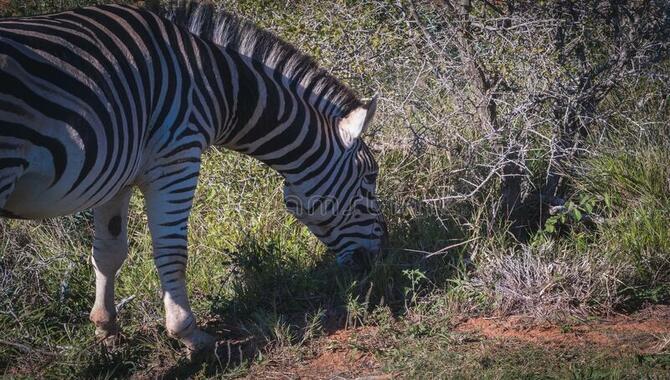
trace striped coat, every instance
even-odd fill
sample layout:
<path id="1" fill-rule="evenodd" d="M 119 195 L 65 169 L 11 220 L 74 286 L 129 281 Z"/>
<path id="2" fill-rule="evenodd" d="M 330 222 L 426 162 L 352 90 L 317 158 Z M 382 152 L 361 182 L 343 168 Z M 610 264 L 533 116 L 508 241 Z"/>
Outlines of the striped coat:
<path id="1" fill-rule="evenodd" d="M 179 4 L 156 12 L 128 6 L 114 5 L 84 8 L 52 15 L 0 20 L 0 213 L 5 217 L 42 219 L 94 208 L 95 235 L 92 261 L 96 271 L 96 300 L 90 315 L 99 335 L 108 336 L 117 332 L 114 308 L 114 276 L 127 255 L 127 218 L 131 187 L 138 186 L 144 195 L 153 244 L 154 258 L 164 292 L 167 330 L 194 350 L 208 345 L 212 338 L 198 329 L 186 295 L 187 223 L 199 174 L 201 156 L 209 146 L 218 145 L 255 157 L 278 171 L 284 177 L 286 207 L 337 255 L 339 263 L 360 266 L 380 250 L 386 227 L 374 194 L 378 168 L 368 148 L 359 138 L 373 118 L 377 101 L 363 104 L 352 92 L 307 57 L 273 35 L 204 4 Z"/>

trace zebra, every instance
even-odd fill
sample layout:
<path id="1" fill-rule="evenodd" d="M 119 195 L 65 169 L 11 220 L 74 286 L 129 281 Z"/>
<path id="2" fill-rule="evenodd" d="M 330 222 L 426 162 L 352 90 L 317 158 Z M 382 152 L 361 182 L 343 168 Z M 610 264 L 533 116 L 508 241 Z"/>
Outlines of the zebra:
<path id="1" fill-rule="evenodd" d="M 197 351 L 212 344 L 215 338 L 198 328 L 186 291 L 187 224 L 200 171 L 201 156 L 212 145 L 226 148 L 254 157 L 274 169 L 283 177 L 285 206 L 337 257 L 338 264 L 364 269 L 381 250 L 387 234 L 375 189 L 379 168 L 369 148 L 360 138 L 372 122 L 378 100 L 364 101 L 306 55 L 275 35 L 207 3 L 179 2 L 156 9 L 123 5 L 103 5 L 32 17 L 0 19 L 0 215 L 8 218 L 41 219 L 93 209 L 94 236 L 91 260 L 95 273 L 95 301 L 89 316 L 100 339 L 118 334 L 114 301 L 114 278 L 128 254 L 127 231 L 129 200 L 134 187 L 143 194 L 153 248 L 153 257 L 162 288 L 167 334 L 180 340 L 189 350 Z"/>

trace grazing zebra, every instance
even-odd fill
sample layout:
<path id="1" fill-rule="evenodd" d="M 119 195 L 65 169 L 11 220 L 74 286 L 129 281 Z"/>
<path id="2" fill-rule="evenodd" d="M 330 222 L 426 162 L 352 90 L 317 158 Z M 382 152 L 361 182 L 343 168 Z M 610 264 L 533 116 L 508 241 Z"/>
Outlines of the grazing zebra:
<path id="1" fill-rule="evenodd" d="M 359 138 L 373 118 L 377 101 L 365 103 L 310 59 L 274 35 L 207 5 L 181 2 L 158 12 L 132 6 L 112 5 L 83 8 L 57 14 L 0 20 L 0 212 L 4 217 L 34 219 L 64 215 L 93 208 L 95 230 L 92 260 L 96 276 L 95 302 L 90 315 L 98 336 L 105 337 L 117 332 L 114 298 L 114 277 L 127 255 L 127 218 L 132 186 L 137 186 L 143 193 L 153 245 L 153 256 L 162 286 L 168 332 L 194 351 L 209 345 L 214 339 L 198 329 L 186 294 L 187 222 L 198 179 L 202 153 L 211 145 L 223 146 L 259 159 L 280 173 L 285 180 L 285 206 L 337 255 L 338 264 L 361 266 L 379 251 L 387 231 L 375 196 L 378 168 L 369 149 Z"/>

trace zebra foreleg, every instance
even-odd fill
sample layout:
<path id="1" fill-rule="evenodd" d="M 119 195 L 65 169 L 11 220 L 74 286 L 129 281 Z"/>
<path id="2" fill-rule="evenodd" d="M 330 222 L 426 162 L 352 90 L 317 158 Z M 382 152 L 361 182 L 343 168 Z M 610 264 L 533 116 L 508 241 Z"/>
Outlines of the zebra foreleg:
<path id="1" fill-rule="evenodd" d="M 198 329 L 195 317 L 191 309 L 187 293 L 185 277 L 187 261 L 187 222 L 197 181 L 198 167 L 191 164 L 185 172 L 180 172 L 179 176 L 162 178 L 153 185 L 143 189 L 146 204 L 148 220 L 154 247 L 154 260 L 158 273 L 163 291 L 163 298 L 166 315 L 166 327 L 170 335 L 178 339 L 183 343 L 193 352 L 197 352 L 214 345 L 214 338 Z"/>
<path id="2" fill-rule="evenodd" d="M 126 258 L 128 253 L 127 234 L 127 228 L 128 206 L 131 193 L 129 189 L 125 189 L 107 204 L 94 209 L 94 223 L 95 233 L 92 257 L 92 263 L 95 269 L 96 279 L 96 287 L 95 302 L 90 314 L 90 320 L 96 325 L 96 337 L 103 338 L 117 334 L 119 330 L 116 320 L 116 313 L 114 299 L 114 286 L 115 276 Z"/>

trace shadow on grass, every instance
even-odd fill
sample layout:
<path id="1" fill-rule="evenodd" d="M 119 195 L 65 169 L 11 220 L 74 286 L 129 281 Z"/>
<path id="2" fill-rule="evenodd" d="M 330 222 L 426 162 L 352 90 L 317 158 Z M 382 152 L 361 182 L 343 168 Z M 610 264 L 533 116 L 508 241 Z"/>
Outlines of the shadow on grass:
<path id="1" fill-rule="evenodd" d="M 227 252 L 234 275 L 232 282 L 234 298 L 216 297 L 211 298 L 210 320 L 204 326 L 205 330 L 225 340 L 219 341 L 213 355 L 199 361 L 182 360 L 159 375 L 166 378 L 187 378 L 199 373 L 212 376 L 233 370 L 240 366 L 254 361 L 274 347 L 309 343 L 309 338 L 321 335 L 330 335 L 338 330 L 363 324 L 377 306 L 387 306 L 396 318 L 405 312 L 406 298 L 433 287 L 444 287 L 464 266 L 464 247 L 427 259 L 425 253 L 436 251 L 463 238 L 462 231 L 437 223 L 427 214 L 390 230 L 390 247 L 368 273 L 357 273 L 337 267 L 333 257 L 327 256 L 306 260 L 295 254 L 287 254 L 277 242 L 249 239 L 234 252 Z M 425 283 L 417 283 L 417 277 L 411 274 L 421 272 Z"/>
<path id="2" fill-rule="evenodd" d="M 221 339 L 214 356 L 195 364 L 179 357 L 180 344 L 174 339 L 161 348 L 155 344 L 166 337 L 158 308 L 149 315 L 138 314 L 129 317 L 126 310 L 126 319 L 144 318 L 144 322 L 113 350 L 82 342 L 93 337 L 81 329 L 91 330 L 87 317 L 92 302 L 91 269 L 85 257 L 70 264 L 64 261 L 65 270 L 50 266 L 54 272 L 46 294 L 34 293 L 27 283 L 35 283 L 36 276 L 46 276 L 42 271 L 25 272 L 36 268 L 29 255 L 16 253 L 4 256 L 3 265 L 26 281 L 21 297 L 39 296 L 49 300 L 42 316 L 22 317 L 24 322 L 40 319 L 43 330 L 34 341 L 36 348 L 43 344 L 41 339 L 52 341 L 73 341 L 71 337 L 50 333 L 63 331 L 64 323 L 72 326 L 83 344 L 64 347 L 53 345 L 53 358 L 33 358 L 9 348 L 0 359 L 0 371 L 12 368 L 43 371 L 51 376 L 87 378 L 96 377 L 124 377 L 135 375 L 151 377 L 182 378 L 204 373 L 210 375 L 245 370 L 245 365 L 279 346 L 300 346 L 309 344 L 311 337 L 330 334 L 344 328 L 370 323 L 372 312 L 378 305 L 386 306 L 396 316 L 403 314 L 406 298 L 422 291 L 427 292 L 432 286 L 443 287 L 462 265 L 463 249 L 426 259 L 424 252 L 432 252 L 463 239 L 461 231 L 457 227 L 441 225 L 430 212 L 425 211 L 409 218 L 405 215 L 394 215 L 396 222 L 390 222 L 390 248 L 368 273 L 356 273 L 337 267 L 333 256 L 311 254 L 305 245 L 282 240 L 274 235 L 251 238 L 240 244 L 234 252 L 225 252 L 232 275 L 229 283 L 222 284 L 224 291 L 211 295 L 206 304 L 209 308 L 208 318 L 201 318 L 206 330 Z M 59 230 L 87 231 L 90 227 L 90 215 L 80 219 L 67 219 L 67 223 L 82 223 L 75 226 L 60 226 Z M 81 233 L 72 245 L 89 245 L 89 233 Z M 425 275 L 426 281 L 416 286 L 411 271 L 418 271 Z M 16 249 L 24 250 L 31 240 L 27 235 L 11 241 L 23 242 Z M 70 273 L 67 287 L 63 287 L 63 273 Z M 17 309 L 31 311 L 27 303 Z M 7 325 L 14 329 L 14 321 L 6 319 Z"/>
<path id="3" fill-rule="evenodd" d="M 113 348 L 100 343 L 90 345 L 72 359 L 76 361 L 82 360 L 77 356 L 89 356 L 86 361 L 88 364 L 79 371 L 75 377 L 80 378 L 92 379 L 119 378 L 128 378 L 136 372 L 137 368 L 137 364 L 127 358 L 133 357 L 148 357 L 151 353 L 151 347 L 146 344 L 146 337 L 139 333 L 136 333 L 131 335 L 116 339 Z"/>

